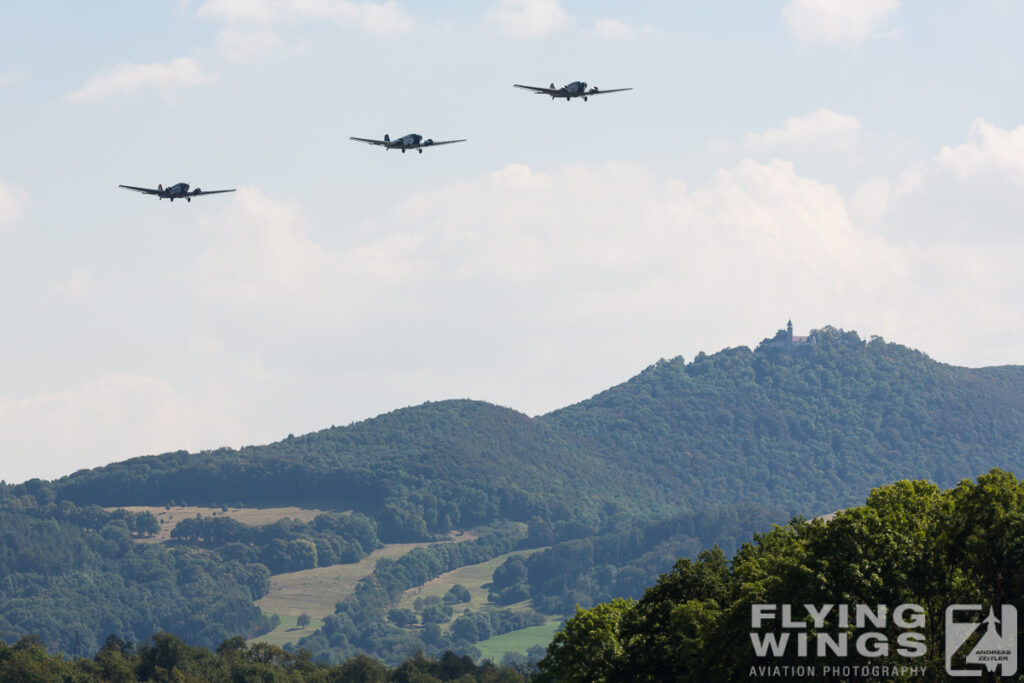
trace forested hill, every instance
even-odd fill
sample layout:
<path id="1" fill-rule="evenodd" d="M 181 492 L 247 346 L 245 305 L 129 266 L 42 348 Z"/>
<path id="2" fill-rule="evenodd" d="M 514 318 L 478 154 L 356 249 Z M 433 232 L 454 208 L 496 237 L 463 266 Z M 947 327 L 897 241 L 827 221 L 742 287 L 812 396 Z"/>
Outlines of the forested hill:
<path id="1" fill-rule="evenodd" d="M 83 504 L 119 505 L 167 503 L 294 504 L 360 510 L 377 518 L 384 540 L 411 539 L 501 518 L 559 524 L 562 538 L 614 530 L 628 522 L 738 502 L 770 504 L 808 515 L 835 509 L 861 499 L 871 487 L 900 478 L 929 478 L 944 486 L 994 467 L 1024 471 L 1024 367 L 966 369 L 940 364 L 916 350 L 828 327 L 814 332 L 806 343 L 792 343 L 783 332 L 752 350 L 741 346 L 684 362 L 682 358 L 659 361 L 637 376 L 586 401 L 536 418 L 476 401 L 443 401 L 400 410 L 366 421 L 258 447 L 145 457 L 73 474 L 54 483 L 55 496 Z"/>
<path id="2" fill-rule="evenodd" d="M 899 478 L 930 479 L 945 487 L 993 467 L 1024 470 L 1024 366 L 967 369 L 934 362 L 926 354 L 876 338 L 864 343 L 856 333 L 826 328 L 814 331 L 807 343 L 794 345 L 766 340 L 754 351 L 742 346 L 699 357 L 687 365 L 682 358 L 660 361 L 637 376 L 590 399 L 540 418 L 573 434 L 580 447 L 627 475 L 640 491 L 662 492 L 687 506 L 714 503 L 781 503 L 803 514 L 856 502 L 871 488 Z"/>

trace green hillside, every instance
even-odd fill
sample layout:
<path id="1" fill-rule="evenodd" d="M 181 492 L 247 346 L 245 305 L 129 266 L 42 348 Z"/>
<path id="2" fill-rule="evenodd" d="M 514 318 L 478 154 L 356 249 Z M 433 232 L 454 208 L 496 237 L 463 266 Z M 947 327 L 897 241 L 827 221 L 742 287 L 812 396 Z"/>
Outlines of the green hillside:
<path id="1" fill-rule="evenodd" d="M 965 369 L 934 362 L 923 353 L 876 338 L 864 343 L 855 333 L 826 328 L 812 332 L 809 344 L 790 344 L 767 340 L 756 349 L 732 348 L 685 363 L 682 358 L 659 361 L 632 379 L 581 403 L 533 419 L 509 409 L 469 400 L 426 403 L 344 427 L 337 427 L 264 446 L 144 457 L 76 473 L 54 483 L 57 496 L 80 504 L 127 505 L 170 503 L 318 506 L 327 509 L 355 509 L 377 518 L 385 542 L 424 540 L 434 534 L 504 519 L 528 521 L 535 515 L 561 524 L 562 537 L 612 530 L 628 521 L 734 503 L 764 503 L 810 514 L 853 503 L 870 488 L 903 476 L 927 477 L 944 486 L 994 466 L 1016 469 L 1024 462 L 1024 367 Z"/>
<path id="2" fill-rule="evenodd" d="M 698 508 L 712 504 L 745 503 L 784 504 L 792 511 L 815 515 L 857 502 L 871 488 L 899 478 L 926 478 L 946 486 L 995 466 L 1019 471 L 1024 463 L 1024 367 L 968 369 L 937 363 L 923 353 L 875 338 L 865 344 L 855 333 L 827 328 L 814 331 L 808 344 L 791 345 L 767 340 L 757 349 L 733 348 L 686 363 L 680 358 L 657 363 L 625 383 L 541 419 L 573 434 L 577 443 L 603 463 L 613 463 L 621 477 L 657 500 Z"/>
<path id="3" fill-rule="evenodd" d="M 798 514 L 813 516 L 856 504 L 871 488 L 900 478 L 929 479 L 944 487 L 991 468 L 1024 471 L 1024 367 L 965 369 L 939 363 L 920 352 L 876 338 L 866 342 L 853 333 L 826 327 L 798 341 L 785 330 L 757 346 L 659 361 L 628 381 L 573 406 L 533 418 L 506 408 L 466 399 L 429 403 L 263 446 L 141 457 L 49 481 L 0 486 L 0 511 L 12 517 L 0 541 L 0 560 L 7 571 L 0 586 L 0 628 L 7 639 L 36 629 L 65 651 L 97 644 L 109 633 L 142 639 L 163 627 L 209 647 L 228 631 L 252 637 L 270 627 L 251 604 L 266 593 L 268 576 L 359 562 L 381 544 L 429 543 L 403 557 L 381 562 L 302 644 L 336 661 L 363 650 L 398 662 L 417 646 L 434 655 L 449 647 L 473 653 L 472 627 L 451 635 L 433 626 L 403 630 L 386 619 L 405 592 L 445 572 L 517 550 L 549 547 L 503 573 L 515 579 L 492 588 L 497 605 L 527 600 L 540 615 L 564 615 L 575 606 L 638 593 L 677 559 L 717 543 L 729 552 L 753 531 Z M 178 520 L 166 543 L 140 550 L 122 540 L 143 533 L 130 516 L 96 518 L 98 507 L 173 505 L 215 507 L 296 506 L 321 512 L 258 526 L 223 515 Z M 56 554 L 49 575 L 17 560 L 21 548 L 60 542 L 78 555 Z M 182 607 L 215 594 L 235 601 L 182 621 Z M 450 532 L 488 526 L 479 539 L 450 544 Z M 156 600 L 147 601 L 150 575 L 164 582 Z M 505 629 L 512 616 L 495 612 L 493 622 Z M 120 621 L 110 616 L 121 604 L 129 617 Z M 261 582 L 245 578 L 261 571 Z"/>

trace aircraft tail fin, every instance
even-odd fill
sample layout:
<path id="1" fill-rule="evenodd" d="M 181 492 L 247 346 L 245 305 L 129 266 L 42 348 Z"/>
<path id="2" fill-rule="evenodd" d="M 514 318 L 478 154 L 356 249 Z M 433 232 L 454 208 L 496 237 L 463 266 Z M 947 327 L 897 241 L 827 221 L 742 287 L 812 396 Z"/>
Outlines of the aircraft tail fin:
<path id="1" fill-rule="evenodd" d="M 384 141 L 386 142 L 390 142 L 390 138 L 388 134 L 385 134 L 384 137 Z"/>
<path id="2" fill-rule="evenodd" d="M 555 89 L 555 84 L 552 82 L 550 85 L 550 89 Z"/>
<path id="3" fill-rule="evenodd" d="M 162 184 L 158 184 L 158 190 L 162 191 L 163 189 Z"/>

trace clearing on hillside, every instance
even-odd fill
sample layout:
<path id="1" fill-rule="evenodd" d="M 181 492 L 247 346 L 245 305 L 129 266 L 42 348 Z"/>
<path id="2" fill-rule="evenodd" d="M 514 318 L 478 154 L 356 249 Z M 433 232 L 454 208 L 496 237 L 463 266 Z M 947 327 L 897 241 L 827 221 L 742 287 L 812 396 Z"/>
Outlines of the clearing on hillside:
<path id="1" fill-rule="evenodd" d="M 274 575 L 270 579 L 271 586 L 268 594 L 254 603 L 266 614 L 275 614 L 281 619 L 278 627 L 267 633 L 253 638 L 249 642 L 267 642 L 279 646 L 295 642 L 312 633 L 324 617 L 334 613 L 335 604 L 353 591 L 358 581 L 373 572 L 379 559 L 398 559 L 414 548 L 431 545 L 435 542 L 389 544 L 374 551 L 357 563 L 336 565 Z M 308 614 L 313 620 L 307 629 L 298 629 L 295 619 L 302 613 Z M 477 536 L 469 532 L 452 532 L 452 538 L 456 543 L 472 540 Z"/>
<path id="2" fill-rule="evenodd" d="M 472 611 L 478 611 L 485 606 L 500 608 L 514 607 L 512 605 L 499 606 L 487 601 L 488 591 L 484 586 L 492 581 L 494 570 L 512 556 L 527 557 L 546 548 L 539 548 L 507 553 L 478 564 L 463 566 L 442 574 L 420 586 L 405 590 L 396 607 L 413 609 L 416 598 L 424 598 L 432 596 L 443 597 L 455 584 L 461 584 L 470 591 L 471 599 L 469 603 L 454 604 L 455 612 L 451 621 L 460 616 L 467 607 Z"/>
<path id="3" fill-rule="evenodd" d="M 138 538 L 142 542 L 163 542 L 169 540 L 169 535 L 177 523 L 186 518 L 226 516 L 251 526 L 260 526 L 270 524 L 285 518 L 294 518 L 306 522 L 310 522 L 323 511 L 316 509 L 307 509 L 296 507 L 257 508 L 177 506 L 127 506 L 120 508 L 135 513 L 151 512 L 160 523 L 160 532 L 149 538 Z M 106 508 L 110 510 L 119 508 Z"/>
<path id="4" fill-rule="evenodd" d="M 414 548 L 430 545 L 425 543 L 390 544 L 374 551 L 357 563 L 336 565 L 274 575 L 270 579 L 270 592 L 255 603 L 264 613 L 296 617 L 304 612 L 315 618 L 320 618 L 334 613 L 335 604 L 350 593 L 360 579 L 372 573 L 378 560 L 382 558 L 397 559 Z"/>
<path id="5" fill-rule="evenodd" d="M 508 651 L 517 654 L 526 655 L 530 648 L 538 645 L 546 648 L 551 642 L 554 635 L 565 621 L 562 617 L 555 617 L 543 625 L 518 630 L 496 636 L 474 644 L 481 654 L 481 660 L 488 659 L 499 664 Z"/>

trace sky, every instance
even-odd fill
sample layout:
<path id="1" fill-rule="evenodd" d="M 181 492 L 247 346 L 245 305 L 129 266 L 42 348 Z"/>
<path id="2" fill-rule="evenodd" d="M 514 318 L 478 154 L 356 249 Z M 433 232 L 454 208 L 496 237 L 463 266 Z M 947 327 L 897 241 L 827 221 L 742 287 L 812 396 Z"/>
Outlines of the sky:
<path id="1" fill-rule="evenodd" d="M 940 362 L 972 367 L 1024 363 L 1024 237 L 1024 95 L 1019 87 L 1024 4 L 1010 0 L 778 0 L 702 2 L 579 0 L 377 1 L 331 0 L 201 0 L 76 2 L 43 0 L 0 4 L 0 480 L 47 479 L 139 455 L 266 443 L 428 401 L 473 397 L 536 415 L 589 398 L 659 360 L 757 343 L 792 320 L 797 334 L 829 325 L 918 348 Z M 576 81 L 633 91 L 565 102 L 511 87 Z M 411 133 L 465 142 L 405 155 L 348 140 Z M 178 183 L 238 192 L 172 203 L 117 188 Z"/>

